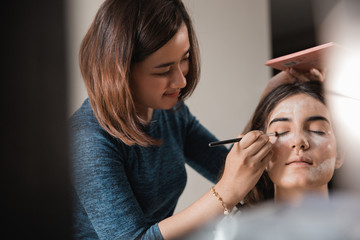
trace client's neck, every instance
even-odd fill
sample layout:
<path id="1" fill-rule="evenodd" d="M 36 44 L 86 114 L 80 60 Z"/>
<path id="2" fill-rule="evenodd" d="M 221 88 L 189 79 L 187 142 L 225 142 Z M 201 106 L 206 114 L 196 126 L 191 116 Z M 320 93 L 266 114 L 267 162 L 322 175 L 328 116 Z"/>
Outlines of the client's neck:
<path id="1" fill-rule="evenodd" d="M 329 198 L 328 186 L 324 185 L 319 187 L 311 188 L 282 188 L 275 185 L 274 188 L 274 199 L 275 203 L 279 203 L 283 202 L 293 204 L 301 204 L 308 195 L 314 196 L 328 200 Z"/>

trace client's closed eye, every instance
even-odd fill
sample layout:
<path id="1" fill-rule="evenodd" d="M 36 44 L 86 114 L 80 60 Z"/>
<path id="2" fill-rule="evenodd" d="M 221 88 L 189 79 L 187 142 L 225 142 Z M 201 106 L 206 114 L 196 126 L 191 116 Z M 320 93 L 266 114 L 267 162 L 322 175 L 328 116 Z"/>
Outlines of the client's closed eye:
<path id="1" fill-rule="evenodd" d="M 321 131 L 313 130 L 309 130 L 309 132 L 320 135 L 325 135 L 325 132 Z"/>
<path id="2" fill-rule="evenodd" d="M 278 136 L 282 136 L 290 132 L 288 131 L 276 131 L 278 135 Z"/>

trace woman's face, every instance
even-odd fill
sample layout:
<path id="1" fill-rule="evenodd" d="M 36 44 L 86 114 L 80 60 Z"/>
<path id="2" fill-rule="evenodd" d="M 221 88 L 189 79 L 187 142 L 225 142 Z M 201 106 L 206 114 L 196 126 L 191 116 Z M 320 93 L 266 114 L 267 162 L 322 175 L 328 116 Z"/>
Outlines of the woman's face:
<path id="1" fill-rule="evenodd" d="M 132 89 L 137 109 L 141 113 L 146 113 L 150 109 L 169 109 L 176 105 L 180 91 L 187 85 L 186 76 L 189 70 L 189 57 L 190 45 L 187 28 L 184 23 L 177 33 L 173 38 L 157 51 L 150 55 L 144 60 L 138 63 L 134 64 L 133 69 Z"/>
<path id="2" fill-rule="evenodd" d="M 269 116 L 267 126 L 267 132 L 276 132 L 279 134 L 273 146 L 274 156 L 268 167 L 268 173 L 276 188 L 292 189 L 297 188 L 311 189 L 326 188 L 333 175 L 335 169 L 341 166 L 342 162 L 337 157 L 337 147 L 329 112 L 326 106 L 315 98 L 305 94 L 298 94 L 289 97 L 278 103 Z"/>

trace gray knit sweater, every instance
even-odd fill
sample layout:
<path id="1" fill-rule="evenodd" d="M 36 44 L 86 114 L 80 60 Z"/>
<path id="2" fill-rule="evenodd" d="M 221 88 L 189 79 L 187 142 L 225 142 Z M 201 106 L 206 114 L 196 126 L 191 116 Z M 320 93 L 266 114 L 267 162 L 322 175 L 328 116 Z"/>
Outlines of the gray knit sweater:
<path id="1" fill-rule="evenodd" d="M 71 118 L 70 122 L 74 195 L 74 239 L 162 239 L 158 226 L 159 221 L 172 215 L 178 200 L 185 187 L 187 178 L 185 164 L 186 163 L 212 182 L 216 182 L 221 167 L 228 151 L 225 147 L 209 148 L 208 143 L 217 139 L 207 131 L 189 111 L 187 106 L 183 105 L 178 111 L 162 110 L 155 110 L 151 124 L 146 129 L 147 133 L 156 138 L 163 139 L 163 144 L 158 147 L 127 146 L 121 141 L 108 134 L 99 124 L 95 117 L 87 99 Z"/>

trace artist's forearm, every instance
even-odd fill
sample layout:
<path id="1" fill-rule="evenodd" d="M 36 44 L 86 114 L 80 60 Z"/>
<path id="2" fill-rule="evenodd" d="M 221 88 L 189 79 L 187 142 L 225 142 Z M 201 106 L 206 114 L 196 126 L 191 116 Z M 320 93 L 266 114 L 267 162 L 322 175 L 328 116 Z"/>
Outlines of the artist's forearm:
<path id="1" fill-rule="evenodd" d="M 272 145 L 269 141 L 269 137 L 263 134 L 259 131 L 252 131 L 244 136 L 241 142 L 235 143 L 227 156 L 223 175 L 219 181 L 212 190 L 207 191 L 200 199 L 184 210 L 173 216 L 163 220 L 158 225 L 161 233 L 165 239 L 170 239 L 179 238 L 204 225 L 218 216 L 222 215 L 225 210 L 230 210 L 245 197 L 248 192 L 255 186 L 262 174 L 271 158 L 271 149 Z"/>
<path id="2" fill-rule="evenodd" d="M 224 214 L 224 209 L 218 199 L 213 195 L 211 191 L 208 191 L 199 199 L 190 206 L 182 211 L 169 218 L 165 219 L 159 223 L 159 228 L 165 240 L 166 239 L 171 239 L 178 238 L 185 235 L 190 233 L 195 230 L 203 226 L 216 218 Z M 220 187 L 215 186 L 215 187 L 226 203 L 227 207 L 231 209 L 234 207 L 237 202 L 237 200 L 233 198 L 232 193 Z"/>

